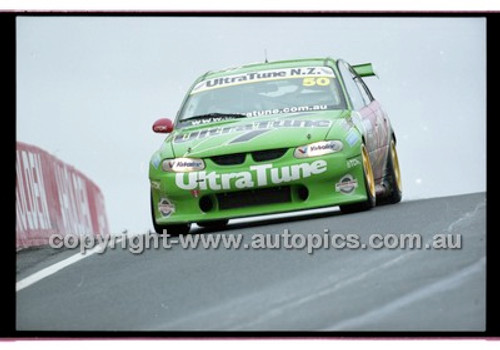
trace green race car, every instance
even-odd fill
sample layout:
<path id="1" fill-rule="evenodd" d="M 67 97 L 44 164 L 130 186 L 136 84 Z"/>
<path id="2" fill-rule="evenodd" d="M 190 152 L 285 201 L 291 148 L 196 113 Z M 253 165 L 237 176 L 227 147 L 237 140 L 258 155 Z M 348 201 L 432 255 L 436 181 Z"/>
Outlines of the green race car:
<path id="1" fill-rule="evenodd" d="M 169 134 L 160 149 L 154 153 L 150 161 L 149 176 L 151 187 L 151 209 L 155 231 L 159 233 L 181 234 L 189 232 L 192 222 L 204 227 L 221 227 L 233 218 L 339 205 L 342 212 L 354 212 L 372 208 L 375 204 L 400 202 L 402 194 L 401 177 L 396 149 L 396 137 L 386 114 L 361 78 L 375 75 L 371 64 L 350 65 L 342 59 L 315 58 L 254 64 L 205 74 L 196 80 L 185 97 L 175 120 L 159 119 L 152 125 L 155 132 Z"/>

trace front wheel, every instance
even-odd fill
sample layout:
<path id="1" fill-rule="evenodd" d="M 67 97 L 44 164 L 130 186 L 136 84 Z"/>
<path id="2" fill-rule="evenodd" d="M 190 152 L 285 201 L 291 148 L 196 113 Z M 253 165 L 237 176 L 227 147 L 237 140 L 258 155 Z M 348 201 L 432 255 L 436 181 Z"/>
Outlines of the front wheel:
<path id="1" fill-rule="evenodd" d="M 402 184 L 400 167 L 395 144 L 395 142 L 393 139 L 390 146 L 387 164 L 387 169 L 388 179 L 390 187 L 390 191 L 388 197 L 385 198 L 385 202 L 390 204 L 394 204 L 400 202 L 402 198 Z"/>
<path id="2" fill-rule="evenodd" d="M 364 182 L 366 190 L 367 199 L 363 202 L 345 205 L 341 205 L 340 209 L 342 213 L 350 213 L 368 210 L 374 207 L 376 202 L 376 194 L 375 181 L 373 171 L 369 157 L 368 152 L 364 144 L 361 148 L 363 168 L 364 178 Z"/>
<path id="3" fill-rule="evenodd" d="M 153 223 L 154 229 L 157 234 L 168 234 L 171 236 L 175 236 L 188 234 L 190 230 L 191 224 L 175 224 L 163 225 L 159 225 L 154 222 Z"/>
<path id="4" fill-rule="evenodd" d="M 227 219 L 221 219 L 217 220 L 214 220 L 202 222 L 198 222 L 197 225 L 203 228 L 212 229 L 221 229 L 225 227 L 228 223 L 229 220 Z"/>

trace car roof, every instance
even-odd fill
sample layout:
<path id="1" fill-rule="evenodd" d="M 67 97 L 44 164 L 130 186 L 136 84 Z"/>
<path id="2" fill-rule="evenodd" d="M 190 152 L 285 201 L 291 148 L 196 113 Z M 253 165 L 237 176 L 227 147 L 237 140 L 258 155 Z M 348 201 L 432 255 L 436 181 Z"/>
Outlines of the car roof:
<path id="1" fill-rule="evenodd" d="M 201 76 L 197 81 L 200 81 L 213 78 L 223 77 L 229 75 L 258 71 L 276 69 L 301 67 L 318 66 L 333 65 L 335 64 L 335 60 L 329 57 L 323 58 L 308 58 L 300 59 L 284 60 L 269 62 L 248 64 L 237 67 L 232 67 L 216 71 L 210 71 Z"/>

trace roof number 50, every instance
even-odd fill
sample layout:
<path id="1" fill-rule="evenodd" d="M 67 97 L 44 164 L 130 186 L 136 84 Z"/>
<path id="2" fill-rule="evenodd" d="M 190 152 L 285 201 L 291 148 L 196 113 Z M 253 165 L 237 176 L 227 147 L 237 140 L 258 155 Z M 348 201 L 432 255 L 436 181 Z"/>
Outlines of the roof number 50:
<path id="1" fill-rule="evenodd" d="M 304 77 L 302 84 L 307 87 L 312 86 L 318 85 L 319 86 L 326 86 L 330 84 L 330 79 L 325 77 L 321 77 L 315 78 L 317 77 L 306 77 L 305 79 Z"/>

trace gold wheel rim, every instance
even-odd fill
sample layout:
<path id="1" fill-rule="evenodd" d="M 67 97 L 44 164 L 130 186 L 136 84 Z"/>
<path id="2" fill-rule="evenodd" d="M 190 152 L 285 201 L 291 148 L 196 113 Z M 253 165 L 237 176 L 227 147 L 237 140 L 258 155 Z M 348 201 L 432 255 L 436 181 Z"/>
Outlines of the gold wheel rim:
<path id="1" fill-rule="evenodd" d="M 392 141 L 391 144 L 391 153 L 392 161 L 396 183 L 398 187 L 398 190 L 401 191 L 402 189 L 402 183 L 400 169 L 399 162 L 395 145 L 394 141 Z"/>
<path id="2" fill-rule="evenodd" d="M 371 197 L 375 197 L 376 190 L 375 189 L 375 184 L 373 172 L 367 151 L 364 145 L 362 147 L 362 158 L 365 175 L 369 192 L 370 192 Z"/>

